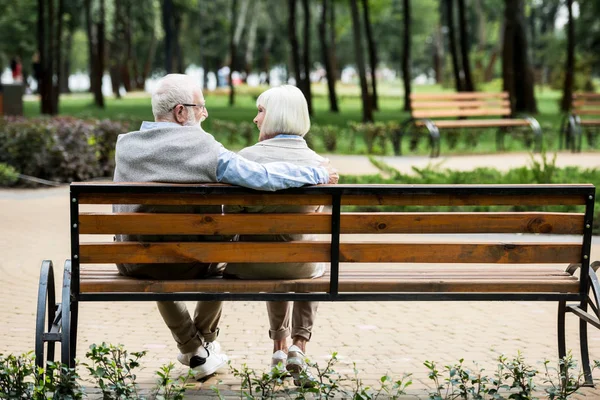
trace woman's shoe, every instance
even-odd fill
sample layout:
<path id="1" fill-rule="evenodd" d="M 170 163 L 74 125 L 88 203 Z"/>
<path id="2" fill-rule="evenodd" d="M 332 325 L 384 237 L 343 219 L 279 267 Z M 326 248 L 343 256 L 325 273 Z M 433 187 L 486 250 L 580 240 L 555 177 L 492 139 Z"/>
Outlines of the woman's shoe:
<path id="1" fill-rule="evenodd" d="M 313 375 L 309 372 L 305 355 L 299 347 L 293 345 L 288 349 L 286 369 L 291 375 L 294 381 L 295 386 L 306 388 L 311 388 L 315 386 L 317 382 Z"/>
<path id="2" fill-rule="evenodd" d="M 275 369 L 276 368 L 278 372 L 283 373 L 286 371 L 286 361 L 287 363 L 288 356 L 285 352 L 281 350 L 277 350 L 272 356 L 271 365 L 271 369 Z"/>

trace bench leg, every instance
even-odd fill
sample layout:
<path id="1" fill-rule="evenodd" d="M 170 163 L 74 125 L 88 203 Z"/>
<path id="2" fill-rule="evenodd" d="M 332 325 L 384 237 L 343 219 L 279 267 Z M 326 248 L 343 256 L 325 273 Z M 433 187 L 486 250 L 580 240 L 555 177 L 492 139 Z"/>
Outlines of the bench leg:
<path id="1" fill-rule="evenodd" d="M 74 350 L 76 346 L 76 337 L 72 335 L 73 329 L 76 325 L 77 321 L 78 307 L 72 295 L 71 286 L 71 261 L 67 260 L 65 263 L 63 279 L 62 302 L 62 317 L 61 348 L 61 362 L 72 368 L 75 368 L 75 354 Z"/>
<path id="2" fill-rule="evenodd" d="M 46 361 L 54 361 L 55 347 L 56 338 L 50 335 L 57 319 L 57 306 L 55 300 L 55 287 L 52 261 L 48 260 L 44 260 L 41 267 L 40 276 L 40 282 L 38 292 L 38 300 L 36 322 L 35 353 L 35 362 L 38 367 L 45 367 Z M 47 341 L 46 357 L 44 357 L 44 345 Z M 58 331 L 58 325 L 54 330 Z"/>
<path id="3" fill-rule="evenodd" d="M 590 363 L 589 356 L 588 344 L 587 327 L 588 325 L 586 320 L 580 318 L 580 338 L 581 360 L 582 366 L 584 373 L 584 379 L 585 383 L 584 386 L 593 387 L 593 380 Z M 586 301 L 582 301 L 580 308 L 581 307 L 585 312 L 587 308 Z"/>

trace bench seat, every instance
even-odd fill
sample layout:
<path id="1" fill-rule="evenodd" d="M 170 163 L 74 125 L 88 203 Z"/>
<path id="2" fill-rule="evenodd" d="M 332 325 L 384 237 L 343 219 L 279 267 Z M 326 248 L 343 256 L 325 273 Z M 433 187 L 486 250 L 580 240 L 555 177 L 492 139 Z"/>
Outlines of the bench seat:
<path id="1" fill-rule="evenodd" d="M 480 292 L 484 293 L 505 292 L 562 293 L 576 293 L 580 290 L 578 278 L 559 268 L 544 266 L 511 268 L 509 276 L 506 270 L 493 267 L 454 266 L 450 269 L 425 267 L 421 269 L 398 269 L 388 270 L 371 267 L 342 266 L 340 267 L 339 292 Z M 165 281 L 131 278 L 120 275 L 114 268 L 92 267 L 83 267 L 81 269 L 81 293 L 142 293 L 162 293 L 197 292 L 216 293 L 227 292 L 234 293 L 257 292 L 327 292 L 329 288 L 329 273 L 317 279 L 283 280 L 249 280 L 214 278 L 194 280 L 179 280 Z"/>
<path id="2" fill-rule="evenodd" d="M 439 128 L 479 128 L 502 127 L 530 126 L 530 121 L 523 119 L 480 119 L 478 120 L 436 120 L 435 125 Z M 425 124 L 422 122 L 417 122 L 416 125 L 421 126 Z"/>

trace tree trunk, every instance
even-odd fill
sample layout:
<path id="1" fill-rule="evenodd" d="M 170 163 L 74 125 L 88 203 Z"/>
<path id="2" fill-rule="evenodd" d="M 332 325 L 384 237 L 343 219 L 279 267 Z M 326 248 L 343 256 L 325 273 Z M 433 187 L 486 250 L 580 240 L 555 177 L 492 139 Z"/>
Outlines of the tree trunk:
<path id="1" fill-rule="evenodd" d="M 304 32 L 303 55 L 303 68 L 304 72 L 303 77 L 303 91 L 306 98 L 309 112 L 311 116 L 313 115 L 312 98 L 310 75 L 311 70 L 310 55 L 310 13 L 309 0 L 302 0 L 304 15 Z"/>
<path id="2" fill-rule="evenodd" d="M 109 72 L 111 80 L 112 88 L 113 93 L 117 99 L 121 99 L 120 88 L 121 84 L 122 64 L 124 63 L 123 48 L 126 40 L 124 31 L 125 17 L 123 13 L 122 1 L 116 1 L 115 4 L 113 30 L 113 39 L 110 45 L 108 57 L 109 67 Z"/>
<path id="3" fill-rule="evenodd" d="M 236 41 L 235 41 L 237 12 L 237 0 L 231 0 L 231 18 L 230 41 L 230 60 L 229 83 L 230 87 L 229 100 L 229 105 L 232 106 L 235 104 L 235 97 L 233 81 L 233 72 L 235 65 L 235 58 L 237 50 Z"/>
<path id="4" fill-rule="evenodd" d="M 511 109 L 513 113 L 520 112 L 537 113 L 537 105 L 534 93 L 534 88 L 533 73 L 528 55 L 528 46 L 523 8 L 523 0 L 506 0 L 505 15 L 505 28 L 503 44 L 503 68 L 504 90 L 509 93 L 511 102 Z"/>
<path id="5" fill-rule="evenodd" d="M 363 117 L 362 121 L 365 123 L 369 122 L 373 122 L 373 115 L 371 105 L 369 98 L 368 85 L 367 83 L 362 40 L 360 25 L 359 10 L 358 12 L 357 0 L 350 0 L 353 31 L 353 36 L 356 61 L 360 83 L 363 109 Z"/>
<path id="6" fill-rule="evenodd" d="M 475 91 L 471 70 L 469 56 L 469 48 L 467 28 L 467 21 L 465 13 L 465 0 L 458 0 L 459 10 L 459 27 L 461 51 L 462 64 L 464 75 L 464 91 L 471 92 Z"/>
<path id="7" fill-rule="evenodd" d="M 171 73 L 175 71 L 174 62 L 174 48 L 173 15 L 174 9 L 173 0 L 162 0 L 162 16 L 164 33 L 165 57 L 165 65 L 164 65 L 166 73 Z"/>
<path id="8" fill-rule="evenodd" d="M 329 29 L 330 36 L 330 40 L 329 55 L 331 62 L 331 68 L 336 81 L 341 79 L 341 73 L 339 69 L 338 61 L 337 56 L 335 51 L 336 47 L 336 29 L 335 16 L 336 2 L 333 0 L 330 9 L 329 20 L 330 31 Z"/>
<path id="9" fill-rule="evenodd" d="M 84 9 L 86 25 L 86 33 L 88 41 L 88 56 L 89 68 L 90 90 L 91 93 L 95 93 L 96 81 L 96 75 L 95 71 L 96 67 L 97 51 L 97 44 L 95 41 L 95 26 L 92 18 L 91 11 L 91 0 L 84 0 Z"/>
<path id="10" fill-rule="evenodd" d="M 438 25 L 436 30 L 434 33 L 434 52 L 433 57 L 434 71 L 436 84 L 441 84 L 444 80 L 444 52 L 443 37 L 442 32 L 441 25 Z"/>
<path id="11" fill-rule="evenodd" d="M 263 65 L 262 68 L 266 75 L 265 83 L 270 86 L 270 56 L 272 44 L 273 43 L 274 33 L 272 29 L 269 29 L 267 33 L 266 39 L 263 48 L 263 52 L 262 61 Z"/>
<path id="12" fill-rule="evenodd" d="M 40 72 L 38 84 L 38 90 L 40 94 L 40 112 L 43 114 L 50 114 L 51 110 L 49 105 L 50 101 L 49 100 L 51 84 L 51 78 L 48 66 L 50 59 L 47 49 L 48 49 L 48 43 L 46 39 L 48 27 L 47 22 L 46 11 L 50 14 L 50 10 L 53 4 L 49 4 L 48 11 L 46 8 L 46 0 L 38 0 L 38 18 L 37 23 L 38 49 L 40 57 Z"/>
<path id="13" fill-rule="evenodd" d="M 290 42 L 291 51 L 292 59 L 292 66 L 294 77 L 296 81 L 296 86 L 302 90 L 302 83 L 300 73 L 300 60 L 299 47 L 298 40 L 296 34 L 296 0 L 288 0 L 289 15 L 288 22 L 288 34 Z"/>
<path id="14" fill-rule="evenodd" d="M 258 18 L 254 17 L 250 24 L 247 43 L 246 51 L 244 59 L 244 69 L 245 73 L 244 82 L 247 82 L 248 75 L 250 74 L 253 68 L 254 54 L 256 43 L 258 23 Z M 263 4 L 258 2 L 254 4 L 253 15 L 259 15 L 262 11 L 260 5 Z"/>
<path id="15" fill-rule="evenodd" d="M 97 61 L 96 75 L 97 85 L 95 89 L 94 96 L 96 105 L 104 109 L 104 97 L 102 91 L 102 84 L 104 71 L 105 61 L 105 0 L 100 0 L 100 20 L 97 25 L 98 44 L 97 55 Z"/>
<path id="16" fill-rule="evenodd" d="M 62 77 L 60 85 L 60 93 L 70 93 L 69 80 L 71 64 L 70 61 L 70 56 L 72 48 L 73 36 L 73 32 L 74 28 L 71 24 L 71 27 L 67 30 L 67 34 L 65 40 L 65 55 L 64 60 L 61 64 L 60 68 L 60 72 Z"/>
<path id="17" fill-rule="evenodd" d="M 448 30 L 450 50 L 452 61 L 456 90 L 460 92 L 464 91 L 465 86 L 461 74 L 461 69 L 459 63 L 457 51 L 456 39 L 454 23 L 453 0 L 444 0 L 446 7 L 446 14 Z"/>
<path id="18" fill-rule="evenodd" d="M 182 11 L 175 6 L 172 13 L 173 21 L 172 23 L 173 33 L 172 41 L 174 58 L 173 62 L 175 62 L 174 71 L 183 75 L 184 71 L 183 54 L 180 41 L 180 36 L 182 21 Z"/>
<path id="19" fill-rule="evenodd" d="M 64 6 L 64 0 L 58 0 L 58 14 L 56 17 L 57 22 L 55 38 L 53 43 L 54 61 L 51 68 L 52 72 L 52 75 L 56 76 L 56 81 L 53 80 L 52 84 L 51 109 L 51 114 L 54 115 L 58 114 L 59 110 L 58 106 L 59 102 L 60 87 L 63 79 L 61 72 L 63 46 L 62 37 L 63 26 Z"/>
<path id="20" fill-rule="evenodd" d="M 411 111 L 411 101 L 410 96 L 412 91 L 411 82 L 411 73 L 410 69 L 411 61 L 411 17 L 410 0 L 403 0 L 404 12 L 404 23 L 403 46 L 402 68 L 403 72 L 404 94 L 404 111 Z"/>
<path id="21" fill-rule="evenodd" d="M 567 34 L 567 58 L 565 70 L 565 76 L 562 101 L 561 102 L 561 110 L 565 112 L 570 111 L 573 92 L 573 88 L 575 61 L 574 62 L 575 50 L 575 43 L 574 39 L 575 31 L 573 14 L 572 10 L 573 0 L 567 0 L 568 17 Z"/>
<path id="22" fill-rule="evenodd" d="M 330 107 L 330 111 L 337 113 L 339 112 L 335 87 L 336 80 L 332 69 L 332 65 L 330 57 L 330 50 L 327 41 L 327 22 L 328 8 L 329 0 L 323 0 L 321 20 L 318 27 L 321 40 L 321 52 L 325 70 L 328 89 Z M 334 27 L 330 27 L 330 29 L 334 29 Z"/>
<path id="23" fill-rule="evenodd" d="M 370 19 L 369 14 L 369 9 L 368 0 L 362 0 L 363 15 L 365 27 L 366 36 L 368 48 L 369 59 L 369 63 L 371 67 L 371 98 L 372 106 L 373 110 L 378 110 L 378 99 L 376 79 L 376 69 L 378 64 L 377 57 L 376 46 L 373 37 L 372 28 Z"/>

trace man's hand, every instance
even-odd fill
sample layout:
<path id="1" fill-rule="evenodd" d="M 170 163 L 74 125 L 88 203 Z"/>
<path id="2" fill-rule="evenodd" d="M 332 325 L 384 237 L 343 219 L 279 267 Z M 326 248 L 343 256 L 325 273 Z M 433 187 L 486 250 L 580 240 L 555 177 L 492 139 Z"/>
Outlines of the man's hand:
<path id="1" fill-rule="evenodd" d="M 322 167 L 326 169 L 329 175 L 329 179 L 328 184 L 335 184 L 339 181 L 339 176 L 337 171 L 331 164 L 329 160 L 330 159 L 325 159 L 325 161 L 320 164 Z"/>

